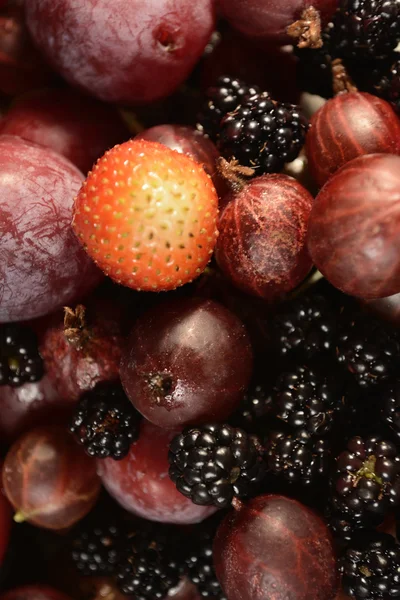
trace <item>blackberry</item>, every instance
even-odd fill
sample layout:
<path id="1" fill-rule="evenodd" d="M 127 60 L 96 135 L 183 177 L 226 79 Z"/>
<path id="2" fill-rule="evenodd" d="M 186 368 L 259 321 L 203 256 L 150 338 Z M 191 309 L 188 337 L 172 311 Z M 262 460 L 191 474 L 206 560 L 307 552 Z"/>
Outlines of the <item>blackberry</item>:
<path id="1" fill-rule="evenodd" d="M 400 346 L 397 332 L 388 328 L 381 321 L 376 321 L 369 315 L 356 315 L 352 320 L 344 324 L 343 330 L 339 337 L 337 347 L 337 359 L 355 378 L 360 385 L 365 387 L 382 383 L 393 375 L 398 367 Z"/>
<path id="2" fill-rule="evenodd" d="M 191 581 L 195 584 L 200 595 L 205 598 L 213 598 L 219 600 L 227 600 L 223 592 L 215 573 L 213 558 L 213 536 L 209 532 L 201 533 L 197 536 L 197 541 L 191 549 L 187 556 L 185 561 L 187 574 Z"/>
<path id="3" fill-rule="evenodd" d="M 310 435 L 324 435 L 331 431 L 336 422 L 338 415 L 344 407 L 344 398 L 342 394 L 342 386 L 340 380 L 333 375 L 329 377 L 320 371 L 304 366 L 297 366 L 290 371 L 283 373 L 279 378 L 275 386 L 272 397 L 276 416 L 291 428 L 304 430 Z"/>
<path id="4" fill-rule="evenodd" d="M 72 558 L 78 570 L 84 575 L 113 575 L 119 562 L 124 537 L 117 524 L 109 524 L 107 525 L 99 525 L 89 528 L 82 527 L 77 531 L 75 536 L 72 541 Z"/>
<path id="5" fill-rule="evenodd" d="M 273 406 L 270 386 L 264 383 L 260 383 L 252 386 L 245 395 L 239 408 L 232 417 L 230 422 L 233 426 L 241 428 L 248 432 L 253 433 L 263 428 L 267 419 L 272 413 Z"/>
<path id="6" fill-rule="evenodd" d="M 42 377 L 44 372 L 43 361 L 39 353 L 37 339 L 35 333 L 30 329 L 26 327 L 14 324 L 0 325 L 0 385 L 9 385 L 15 387 L 21 386 L 25 383 L 39 381 Z"/>
<path id="7" fill-rule="evenodd" d="M 139 535 L 130 537 L 123 550 L 116 572 L 117 585 L 123 594 L 134 596 L 135 600 L 154 600 L 166 597 L 169 591 L 178 584 L 182 570 L 173 553 L 166 543 L 155 538 L 150 538 L 146 535 Z"/>
<path id="8" fill-rule="evenodd" d="M 380 392 L 380 398 L 382 405 L 382 421 L 392 434 L 396 443 L 400 444 L 400 381 L 396 381 Z"/>
<path id="9" fill-rule="evenodd" d="M 354 73 L 350 72 L 359 89 L 376 95 L 391 103 L 396 111 L 400 113 L 400 58 L 398 53 L 394 53 L 388 58 L 383 60 L 371 61 L 364 67 L 359 66 Z"/>
<path id="10" fill-rule="evenodd" d="M 229 506 L 234 497 L 242 498 L 248 496 L 257 483 L 261 481 L 265 473 L 265 465 L 262 459 L 260 447 L 257 438 L 228 425 L 212 424 L 198 427 L 188 427 L 180 434 L 174 437 L 170 445 L 169 460 L 170 464 L 169 475 L 179 491 L 196 504 L 205 505 L 214 505 L 221 508 Z"/>
<path id="11" fill-rule="evenodd" d="M 131 444 L 139 437 L 140 416 L 129 401 L 119 383 L 108 382 L 99 384 L 92 390 L 84 394 L 79 401 L 74 413 L 70 429 L 79 443 L 83 445 L 88 455 L 100 458 L 105 458 L 109 457 L 119 461 L 128 454 Z"/>
<path id="12" fill-rule="evenodd" d="M 273 327 L 274 344 L 282 357 L 291 356 L 311 358 L 320 354 L 333 352 L 336 344 L 337 336 L 337 316 L 331 304 L 325 296 L 318 294 L 308 294 L 301 296 L 285 306 L 275 315 Z"/>
<path id="13" fill-rule="evenodd" d="M 207 102 L 198 118 L 198 123 L 197 127 L 214 141 L 216 141 L 218 137 L 221 120 L 230 112 L 234 111 L 239 104 L 254 95 L 260 92 L 258 86 L 247 86 L 244 82 L 239 79 L 226 76 L 220 76 L 217 81 L 215 86 L 211 87 L 207 90 Z"/>
<path id="14" fill-rule="evenodd" d="M 342 580 L 343 589 L 348 595 L 356 599 L 383 600 L 400 597 L 400 545 L 396 543 L 394 537 L 386 533 L 365 530 L 359 532 L 352 541 L 341 560 Z"/>
<path id="15" fill-rule="evenodd" d="M 286 163 L 293 161 L 298 155 L 304 144 L 306 134 L 308 127 L 306 120 L 301 116 L 299 107 L 274 101 L 267 92 L 256 94 L 238 105 L 234 111 L 227 114 L 221 121 L 218 143 L 218 147 L 222 155 L 227 159 L 236 159 L 241 165 L 255 169 L 257 174 L 280 172 Z"/>
<path id="16" fill-rule="evenodd" d="M 296 75 L 299 89 L 307 92 L 311 94 L 315 94 L 327 99 L 334 96 L 333 87 L 332 58 L 326 45 L 319 49 L 304 48 L 300 49 L 296 46 L 294 51 L 298 59 L 296 70 Z"/>
<path id="17" fill-rule="evenodd" d="M 336 57 L 363 60 L 388 56 L 393 52 L 400 41 L 400 0 L 342 0 L 341 5 L 334 17 L 332 23 L 325 32 L 324 39 L 325 46 L 332 49 Z"/>
<path id="18" fill-rule="evenodd" d="M 336 513 L 342 514 L 345 519 L 368 523 L 370 518 L 378 520 L 386 515 L 390 509 L 398 505 L 400 501 L 400 457 L 394 444 L 376 437 L 362 438 L 358 436 L 351 439 L 347 445 L 347 449 L 340 454 L 336 463 L 336 469 L 332 479 L 332 491 L 331 504 Z"/>
<path id="19" fill-rule="evenodd" d="M 281 476 L 291 483 L 299 483 L 305 486 L 310 486 L 315 484 L 328 474 L 330 465 L 330 447 L 327 440 L 312 438 L 306 431 L 299 431 L 292 433 L 287 433 L 283 431 L 274 431 L 269 434 L 265 444 L 267 466 L 270 472 L 275 475 Z"/>

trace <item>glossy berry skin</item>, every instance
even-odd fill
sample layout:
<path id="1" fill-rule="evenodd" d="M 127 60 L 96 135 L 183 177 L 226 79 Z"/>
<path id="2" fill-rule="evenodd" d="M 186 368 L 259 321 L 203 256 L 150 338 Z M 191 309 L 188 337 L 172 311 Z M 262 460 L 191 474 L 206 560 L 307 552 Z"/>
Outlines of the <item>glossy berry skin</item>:
<path id="1" fill-rule="evenodd" d="M 116 0 L 112 5 L 106 0 L 61 0 L 55 12 L 52 0 L 33 0 L 27 3 L 27 23 L 34 40 L 59 73 L 71 83 L 106 101 L 124 104 L 145 103 L 168 96 L 188 75 L 203 52 L 214 27 L 214 2 L 210 0 L 201 0 L 194 5 L 184 0 L 140 0 L 133 3 L 126 0 Z"/>
<path id="2" fill-rule="evenodd" d="M 214 508 L 194 505 L 191 501 L 178 492 L 174 484 L 168 477 L 169 462 L 168 457 L 169 444 L 177 431 L 166 431 L 144 421 L 141 426 L 139 439 L 131 447 L 127 457 L 120 461 L 115 461 L 111 459 L 97 460 L 97 469 L 103 484 L 112 497 L 128 511 L 148 520 L 177 524 L 189 524 L 199 522 L 214 512 Z"/>
<path id="3" fill-rule="evenodd" d="M 217 576 L 229 600 L 314 600 L 334 600 L 338 585 L 333 544 L 327 527 L 321 519 L 309 509 L 294 500 L 282 496 L 264 495 L 252 500 L 237 511 L 231 511 L 219 527 L 214 543 L 214 560 Z"/>
<path id="4" fill-rule="evenodd" d="M 312 196 L 296 181 L 286 175 L 272 175 L 255 178 L 235 195 L 222 212 L 219 222 L 219 236 L 216 248 L 216 259 L 221 269 L 234 285 L 247 293 L 269 299 L 294 289 L 307 275 L 312 265 L 306 246 L 307 224 L 313 201 Z"/>
<path id="5" fill-rule="evenodd" d="M 48 147 L 65 156 L 84 173 L 88 172 L 99 157 L 107 150 L 116 144 L 124 141 L 130 137 L 128 130 L 116 108 L 86 96 L 72 89 L 45 89 L 32 92 L 16 99 L 0 123 L 0 134 L 14 135 L 22 137 L 26 140 Z"/>
<path id="6" fill-rule="evenodd" d="M 345 293 L 353 296 L 370 299 L 388 296 L 400 292 L 400 240 L 398 234 L 400 223 L 400 157 L 392 155 L 375 154 L 356 158 L 340 170 L 340 172 L 327 183 L 316 198 L 309 221 L 308 246 L 313 262 L 330 283 Z"/>
<path id="7" fill-rule="evenodd" d="M 100 279 L 99 272 L 80 246 L 73 233 L 71 225 L 73 199 L 82 182 L 83 176 L 68 160 L 49 149 L 34 145 L 14 136 L 1 136 L 0 141 L 0 182 L 3 190 L 0 205 L 0 278 L 2 282 L 2 297 L 0 311 L 0 321 L 5 322 L 31 319 L 49 313 L 89 291 Z"/>
<path id="8" fill-rule="evenodd" d="M 328 22 L 338 6 L 338 0 L 219 0 L 222 13 L 233 26 L 249 36 L 262 38 L 273 42 L 284 43 L 290 41 L 285 29 L 302 16 L 304 10 L 312 6 L 319 11 L 324 22 Z"/>
<path id="9" fill-rule="evenodd" d="M 64 427 L 48 426 L 32 430 L 21 437 L 13 444 L 5 458 L 2 473 L 4 490 L 8 499 L 18 513 L 17 520 L 25 520 L 39 527 L 57 530 L 64 529 L 74 524 L 87 514 L 96 502 L 100 487 L 100 481 L 96 473 L 96 464 L 77 444 Z"/>
<path id="10" fill-rule="evenodd" d="M 395 325 L 400 325 L 400 293 L 388 297 L 369 300 L 362 299 L 362 302 L 365 307 L 380 318 Z"/>
<path id="11" fill-rule="evenodd" d="M 137 290 L 154 291 L 164 291 L 173 289 L 191 281 L 203 271 L 211 257 L 217 236 L 216 223 L 218 212 L 218 197 L 211 180 L 202 167 L 188 156 L 174 151 L 159 143 L 142 140 L 133 140 L 113 148 L 99 160 L 86 180 L 75 200 L 73 225 L 74 231 L 88 253 L 106 274 L 117 282 Z"/>
<path id="12" fill-rule="evenodd" d="M 205 171 L 209 174 L 220 197 L 227 193 L 228 189 L 226 184 L 222 177 L 220 176 L 216 167 L 216 161 L 220 155 L 214 143 L 200 132 L 193 128 L 180 125 L 166 124 L 164 125 L 158 125 L 145 130 L 137 135 L 134 139 L 139 139 L 156 142 L 160 143 L 180 153 L 188 155 L 194 160 L 202 165 Z"/>
<path id="13" fill-rule="evenodd" d="M 46 585 L 31 585 L 11 589 L 0 596 L 0 600 L 70 600 L 70 597 Z"/>
<path id="14" fill-rule="evenodd" d="M 128 341 L 122 358 L 120 371 L 122 383 L 129 398 L 136 408 L 145 418 L 161 427 L 170 428 L 191 424 L 198 424 L 223 421 L 237 408 L 250 381 L 252 373 L 252 351 L 248 335 L 244 326 L 235 315 L 218 303 L 204 299 L 192 298 L 169 302 L 148 312 L 137 321 Z"/>
<path id="15" fill-rule="evenodd" d="M 306 139 L 306 149 L 310 172 L 316 183 L 321 187 L 326 183 L 339 168 L 358 156 L 375 153 L 392 154 L 400 154 L 400 120 L 389 103 L 371 94 L 358 92 L 341 93 L 327 102 L 315 113 L 311 120 L 311 126 Z"/>

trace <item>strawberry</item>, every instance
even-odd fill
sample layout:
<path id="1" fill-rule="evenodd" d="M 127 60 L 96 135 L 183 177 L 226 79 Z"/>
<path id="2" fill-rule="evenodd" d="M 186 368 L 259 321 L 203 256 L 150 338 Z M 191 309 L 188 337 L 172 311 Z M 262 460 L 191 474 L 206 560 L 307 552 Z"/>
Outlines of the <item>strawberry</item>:
<path id="1" fill-rule="evenodd" d="M 137 290 L 158 291 L 171 290 L 191 281 L 204 270 L 211 257 L 217 238 L 218 197 L 211 180 L 202 167 L 191 158 L 155 142 L 140 140 L 131 140 L 108 151 L 97 163 L 89 174 L 75 200 L 73 224 L 74 231 L 88 253 L 100 268 L 116 282 Z"/>

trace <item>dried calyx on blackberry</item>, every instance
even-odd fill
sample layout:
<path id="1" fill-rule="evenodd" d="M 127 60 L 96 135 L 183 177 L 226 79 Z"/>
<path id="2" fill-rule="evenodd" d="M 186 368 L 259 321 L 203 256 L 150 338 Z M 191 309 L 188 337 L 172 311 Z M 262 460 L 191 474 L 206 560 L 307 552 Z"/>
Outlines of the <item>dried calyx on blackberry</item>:
<path id="1" fill-rule="evenodd" d="M 392 435 L 395 442 L 398 444 L 400 443 L 400 379 L 390 384 L 380 391 L 381 413 L 382 422 L 387 429 Z"/>
<path id="2" fill-rule="evenodd" d="M 366 387 L 384 382 L 396 373 L 399 365 L 400 349 L 399 336 L 396 330 L 392 330 L 380 321 L 375 320 L 369 315 L 361 313 L 355 315 L 350 319 L 345 319 L 337 345 L 337 358 L 340 364 L 355 377 L 359 385 Z"/>
<path id="3" fill-rule="evenodd" d="M 273 409 L 271 387 L 268 383 L 260 382 L 252 385 L 246 393 L 239 407 L 230 420 L 230 424 L 243 429 L 248 432 L 253 433 L 257 432 L 262 429 L 268 419 L 272 415 Z"/>
<path id="4" fill-rule="evenodd" d="M 351 521 L 355 521 L 369 523 L 369 519 L 377 520 L 384 517 L 390 510 L 399 505 L 400 501 L 400 457 L 394 444 L 375 435 L 365 439 L 358 436 L 353 438 L 348 442 L 347 447 L 338 457 L 332 479 L 332 488 L 330 502 L 333 510 Z"/>
<path id="5" fill-rule="evenodd" d="M 115 522 L 109 523 L 100 523 L 94 524 L 89 521 L 79 526 L 73 533 L 71 554 L 73 561 L 80 572 L 84 575 L 113 575 L 119 562 L 123 546 L 125 539 L 125 535 L 122 530 L 120 525 Z"/>
<path id="6" fill-rule="evenodd" d="M 307 293 L 296 298 L 282 307 L 274 316 L 273 329 L 273 337 L 274 345 L 281 356 L 286 357 L 292 356 L 309 358 L 334 351 L 337 338 L 337 315 L 334 308 L 328 299 L 322 294 Z"/>
<path id="7" fill-rule="evenodd" d="M 207 89 L 207 99 L 202 111 L 198 118 L 197 128 L 205 134 L 209 136 L 213 141 L 217 140 L 221 121 L 228 113 L 234 111 L 239 104 L 256 94 L 261 90 L 256 86 L 249 86 L 241 80 L 227 76 L 220 76 L 214 86 Z"/>
<path id="8" fill-rule="evenodd" d="M 169 545 L 164 536 L 156 534 L 152 535 L 150 531 L 145 531 L 130 535 L 126 541 L 116 571 L 116 579 L 119 588 L 123 594 L 134 596 L 135 600 L 154 600 L 164 598 L 168 595 L 169 590 L 177 586 L 183 570 L 183 566 L 177 558 L 175 548 Z"/>
<path id="9" fill-rule="evenodd" d="M 305 486 L 310 486 L 315 484 L 328 475 L 329 471 L 331 456 L 330 443 L 326 440 L 313 438 L 307 431 L 301 430 L 290 432 L 280 430 L 269 433 L 265 441 L 265 459 L 270 473 L 282 477 L 287 481 L 291 483 L 298 483 Z"/>
<path id="10" fill-rule="evenodd" d="M 293 161 L 298 155 L 304 144 L 308 126 L 306 119 L 302 116 L 299 107 L 274 101 L 266 91 L 255 95 L 245 100 L 223 118 L 221 122 L 217 144 L 222 156 L 228 160 L 236 160 L 241 166 L 253 169 L 256 175 L 281 171 L 286 163 Z"/>
<path id="11" fill-rule="evenodd" d="M 303 430 L 313 436 L 324 436 L 332 430 L 336 423 L 339 415 L 345 408 L 344 384 L 334 373 L 328 374 L 323 371 L 305 366 L 297 366 L 286 372 L 282 373 L 275 385 L 272 395 L 272 400 L 275 414 L 278 419 L 286 424 L 293 430 Z"/>
<path id="12" fill-rule="evenodd" d="M 324 34 L 324 45 L 335 53 L 335 57 L 362 60 L 388 56 L 394 51 L 400 41 L 400 0 L 342 0 L 339 8 Z"/>
<path id="13" fill-rule="evenodd" d="M 357 533 L 351 541 L 341 560 L 342 584 L 345 592 L 357 600 L 365 599 L 378 600 L 383 600 L 400 597 L 400 546 L 392 535 L 372 530 L 364 530 Z"/>
<path id="14" fill-rule="evenodd" d="M 204 530 L 196 532 L 195 541 L 191 546 L 185 560 L 185 567 L 186 573 L 189 578 L 196 586 L 201 597 L 208 598 L 213 598 L 217 600 L 227 600 L 220 585 L 215 572 L 213 558 L 213 541 L 215 532 Z"/>
<path id="15" fill-rule="evenodd" d="M 15 324 L 6 324 L 0 326 L 0 385 L 9 385 L 15 387 L 21 386 L 25 383 L 39 381 L 42 377 L 44 372 L 43 361 L 40 355 L 38 348 L 37 338 L 35 334 L 30 328 Z"/>
<path id="16" fill-rule="evenodd" d="M 170 445 L 169 458 L 170 465 L 169 474 L 177 489 L 196 504 L 203 505 L 214 505 L 221 508 L 229 506 L 234 498 L 244 498 L 251 494 L 264 477 L 265 471 L 265 464 L 262 457 L 262 448 L 257 438 L 246 433 L 242 430 L 223 424 L 211 424 L 198 427 L 188 427 L 180 434 L 174 437 Z"/>
<path id="17" fill-rule="evenodd" d="M 125 394 L 120 382 L 104 382 L 99 384 L 92 390 L 82 395 L 75 410 L 70 427 L 71 431 L 79 443 L 83 445 L 88 455 L 100 458 L 105 458 L 109 457 L 115 460 L 119 460 L 125 457 L 129 451 L 131 444 L 138 439 L 141 418 Z"/>

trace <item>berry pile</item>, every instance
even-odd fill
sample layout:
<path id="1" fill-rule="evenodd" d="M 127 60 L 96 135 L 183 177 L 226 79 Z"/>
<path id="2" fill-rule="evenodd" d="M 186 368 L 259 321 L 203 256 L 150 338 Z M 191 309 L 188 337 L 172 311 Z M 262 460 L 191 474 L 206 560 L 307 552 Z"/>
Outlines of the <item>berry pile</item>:
<path id="1" fill-rule="evenodd" d="M 0 0 L 0 438 L 1 444 L 0 543 L 0 600 L 200 600 L 388 600 L 400 594 L 400 0 L 135 0 Z"/>

